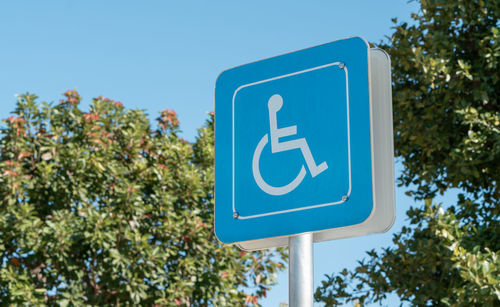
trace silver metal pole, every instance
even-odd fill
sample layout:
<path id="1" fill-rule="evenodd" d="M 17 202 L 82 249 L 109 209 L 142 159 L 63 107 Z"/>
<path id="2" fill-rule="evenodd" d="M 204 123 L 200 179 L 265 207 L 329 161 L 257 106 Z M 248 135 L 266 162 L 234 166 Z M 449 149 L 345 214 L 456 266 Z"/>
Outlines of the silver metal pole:
<path id="1" fill-rule="evenodd" d="M 313 307 L 313 233 L 307 233 L 289 237 L 289 244 L 289 307 Z"/>

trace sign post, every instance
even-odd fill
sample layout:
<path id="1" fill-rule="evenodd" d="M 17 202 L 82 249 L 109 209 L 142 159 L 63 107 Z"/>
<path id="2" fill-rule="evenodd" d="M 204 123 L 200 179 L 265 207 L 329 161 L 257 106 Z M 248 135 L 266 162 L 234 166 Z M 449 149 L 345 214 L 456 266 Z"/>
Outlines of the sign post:
<path id="1" fill-rule="evenodd" d="M 313 307 L 313 237 L 312 232 L 295 236 L 290 236 L 289 241 L 289 306 L 293 307 L 297 306 L 304 307 Z"/>
<path id="2" fill-rule="evenodd" d="M 215 231 L 218 239 L 225 244 L 236 244 L 247 251 L 288 245 L 290 249 L 290 306 L 312 306 L 312 243 L 387 231 L 393 224 L 395 217 L 390 57 L 381 49 L 373 48 L 360 36 L 341 40 L 235 67 L 224 71 L 217 77 L 215 93 Z"/>

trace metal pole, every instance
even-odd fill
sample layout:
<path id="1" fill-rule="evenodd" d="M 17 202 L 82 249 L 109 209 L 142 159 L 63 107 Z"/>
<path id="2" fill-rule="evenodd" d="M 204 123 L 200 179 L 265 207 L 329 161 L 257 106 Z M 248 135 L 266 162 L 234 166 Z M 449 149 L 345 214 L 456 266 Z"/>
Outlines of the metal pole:
<path id="1" fill-rule="evenodd" d="M 289 238 L 289 299 L 290 307 L 313 307 L 313 233 L 306 233 L 304 234 L 297 235 Z"/>

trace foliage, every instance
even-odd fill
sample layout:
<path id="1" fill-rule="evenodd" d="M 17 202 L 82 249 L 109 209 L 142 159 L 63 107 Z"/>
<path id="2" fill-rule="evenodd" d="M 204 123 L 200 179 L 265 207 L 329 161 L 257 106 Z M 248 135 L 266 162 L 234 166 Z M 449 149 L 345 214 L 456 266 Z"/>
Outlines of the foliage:
<path id="1" fill-rule="evenodd" d="M 399 183 L 409 188 L 408 194 L 419 200 L 425 199 L 425 207 L 412 208 L 407 212 L 411 226 L 404 228 L 392 238 L 394 245 L 378 252 L 374 250 L 368 252 L 368 259 L 361 261 L 355 269 L 328 276 L 316 292 L 315 298 L 330 307 L 346 302 L 383 302 L 387 294 L 395 292 L 403 300 L 417 306 L 439 305 L 460 306 L 498 306 L 500 302 L 500 209 L 498 184 L 500 177 L 500 78 L 499 74 L 500 42 L 499 23 L 500 5 L 498 1 L 478 0 L 440 1 L 421 0 L 421 13 L 413 15 L 414 25 L 397 23 L 389 44 L 384 47 L 392 57 L 395 145 L 395 155 L 400 158 L 404 167 Z M 452 187 L 462 190 L 457 203 L 444 206 L 432 204 L 432 198 L 438 193 L 443 193 Z"/>
<path id="2" fill-rule="evenodd" d="M 411 194 L 418 198 L 434 196 L 436 192 L 452 187 L 457 187 L 479 198 L 499 199 L 500 193 L 496 184 L 500 171 L 500 116 L 499 112 L 500 80 L 499 70 L 500 48 L 499 20 L 500 14 L 500 3 L 496 1 L 464 1 L 421 1 L 421 15 L 413 15 L 416 25 L 409 26 L 405 23 L 398 25 L 391 39 L 391 46 L 386 46 L 393 59 L 395 148 L 397 156 L 402 157 L 405 170 L 401 179 L 405 185 L 416 184 L 418 189 Z"/>
<path id="3" fill-rule="evenodd" d="M 2 305 L 46 305 L 50 306 L 85 305 L 216 306 L 256 304 L 274 282 L 277 270 L 282 269 L 286 255 L 280 250 L 247 253 L 218 243 L 213 232 L 214 141 L 213 113 L 200 131 L 194 145 L 179 137 L 179 124 L 175 112 L 165 109 L 158 119 L 158 127 L 153 131 L 144 111 L 126 110 L 121 103 L 101 97 L 93 99 L 88 113 L 79 108 L 81 98 L 76 91 L 68 91 L 58 105 L 36 104 L 36 95 L 20 95 L 15 113 L 5 121 L 0 140 L 0 301 Z"/>

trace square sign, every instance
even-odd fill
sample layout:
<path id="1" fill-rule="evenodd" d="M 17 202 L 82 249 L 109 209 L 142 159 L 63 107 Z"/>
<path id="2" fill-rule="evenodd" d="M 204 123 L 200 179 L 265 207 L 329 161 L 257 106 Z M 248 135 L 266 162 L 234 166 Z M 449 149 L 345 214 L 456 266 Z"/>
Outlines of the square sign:
<path id="1" fill-rule="evenodd" d="M 390 228 L 394 220 L 394 186 L 390 62 L 386 53 L 379 49 L 370 49 L 366 41 L 357 36 L 240 66 L 222 72 L 216 81 L 216 135 L 215 231 L 219 240 L 228 244 L 238 243 L 244 249 L 256 249 L 286 245 L 289 236 L 313 231 L 314 242 L 384 231 Z"/>

